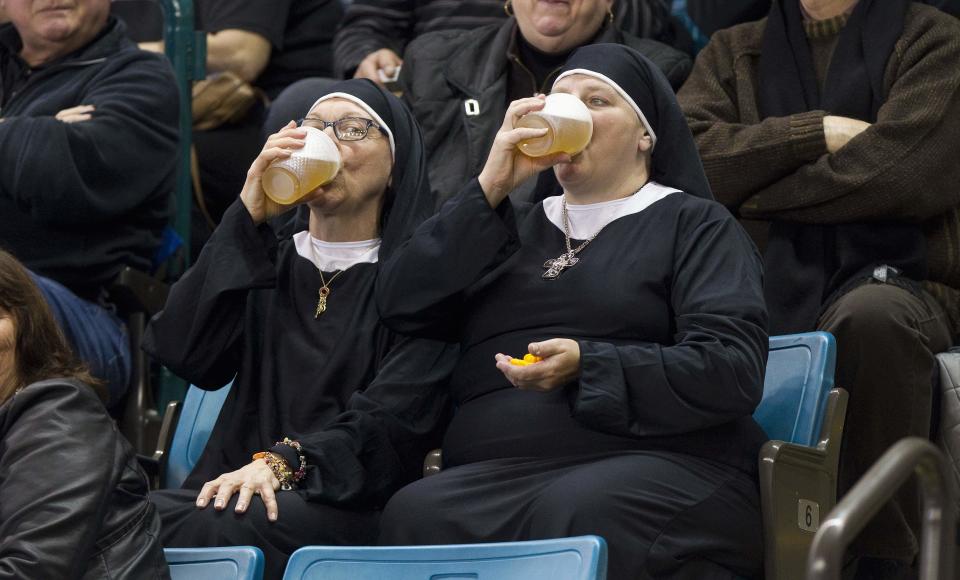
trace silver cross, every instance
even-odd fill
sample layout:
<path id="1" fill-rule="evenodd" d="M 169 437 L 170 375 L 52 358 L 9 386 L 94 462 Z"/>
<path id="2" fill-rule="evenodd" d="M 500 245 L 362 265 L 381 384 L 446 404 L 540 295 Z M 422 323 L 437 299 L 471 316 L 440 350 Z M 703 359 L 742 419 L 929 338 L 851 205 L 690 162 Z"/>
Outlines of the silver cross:
<path id="1" fill-rule="evenodd" d="M 567 268 L 571 267 L 579 262 L 579 258 L 576 257 L 574 252 L 570 251 L 559 256 L 558 258 L 545 261 L 543 267 L 547 270 L 541 275 L 545 279 L 555 279 Z"/>

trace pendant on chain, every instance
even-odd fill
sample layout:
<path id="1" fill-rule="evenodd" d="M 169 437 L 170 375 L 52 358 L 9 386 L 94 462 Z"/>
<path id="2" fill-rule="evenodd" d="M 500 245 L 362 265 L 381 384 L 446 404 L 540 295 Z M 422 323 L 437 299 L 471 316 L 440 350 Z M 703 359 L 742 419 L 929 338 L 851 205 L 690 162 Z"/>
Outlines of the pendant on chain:
<path id="1" fill-rule="evenodd" d="M 330 293 L 330 289 L 326 286 L 324 286 L 319 289 L 318 295 L 319 295 L 316 311 L 315 314 L 315 318 L 319 318 L 319 316 L 325 312 L 327 308 L 327 299 Z"/>
<path id="2" fill-rule="evenodd" d="M 546 270 L 542 275 L 543 278 L 549 280 L 556 279 L 564 270 L 577 264 L 579 260 L 573 251 L 571 251 L 560 255 L 558 258 L 545 261 L 543 266 Z"/>

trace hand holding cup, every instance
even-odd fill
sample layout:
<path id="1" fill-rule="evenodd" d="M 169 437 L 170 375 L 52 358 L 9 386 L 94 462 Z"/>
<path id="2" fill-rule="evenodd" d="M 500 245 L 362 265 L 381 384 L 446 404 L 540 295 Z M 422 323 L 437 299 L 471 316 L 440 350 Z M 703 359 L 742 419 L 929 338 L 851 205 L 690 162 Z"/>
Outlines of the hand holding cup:
<path id="1" fill-rule="evenodd" d="M 522 141 L 543 137 L 549 132 L 547 128 L 518 127 L 519 118 L 531 112 L 541 110 L 544 106 L 546 98 L 542 95 L 516 100 L 509 105 L 504 121 L 495 138 L 486 162 L 479 176 L 480 185 L 491 207 L 495 207 L 512 191 L 530 177 L 558 163 L 571 161 L 568 153 L 555 153 L 540 157 L 530 157 L 521 153 L 516 146 Z"/>

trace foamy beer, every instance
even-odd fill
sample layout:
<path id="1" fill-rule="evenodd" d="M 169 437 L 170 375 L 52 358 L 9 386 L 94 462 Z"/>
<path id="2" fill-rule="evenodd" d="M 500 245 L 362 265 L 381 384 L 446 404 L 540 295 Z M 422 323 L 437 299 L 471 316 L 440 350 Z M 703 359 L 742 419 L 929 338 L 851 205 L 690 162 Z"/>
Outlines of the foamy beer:
<path id="1" fill-rule="evenodd" d="M 267 196 L 280 205 L 290 205 L 315 189 L 332 181 L 340 169 L 341 160 L 338 148 L 327 134 L 317 128 L 305 126 L 300 128 L 307 132 L 304 146 L 298 150 L 294 150 L 288 158 L 275 160 L 262 175 L 261 182 Z"/>
<path id="2" fill-rule="evenodd" d="M 574 155 L 583 150 L 589 142 L 592 135 L 592 118 L 588 109 L 579 98 L 567 93 L 554 93 L 547 96 L 544 107 L 540 110 L 529 113 L 519 119 L 517 126 L 528 128 L 548 128 L 547 134 L 541 137 L 521 141 L 518 145 L 520 151 L 529 157 L 538 157 L 561 152 Z"/>

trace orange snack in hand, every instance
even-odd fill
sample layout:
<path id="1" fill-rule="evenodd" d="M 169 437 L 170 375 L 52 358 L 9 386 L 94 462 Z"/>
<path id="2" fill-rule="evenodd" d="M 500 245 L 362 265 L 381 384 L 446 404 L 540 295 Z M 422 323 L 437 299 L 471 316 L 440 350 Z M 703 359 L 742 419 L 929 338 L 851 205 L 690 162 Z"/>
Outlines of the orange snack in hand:
<path id="1" fill-rule="evenodd" d="M 511 358 L 509 363 L 516 366 L 526 366 L 542 361 L 542 358 L 528 353 L 524 355 L 523 359 Z"/>

